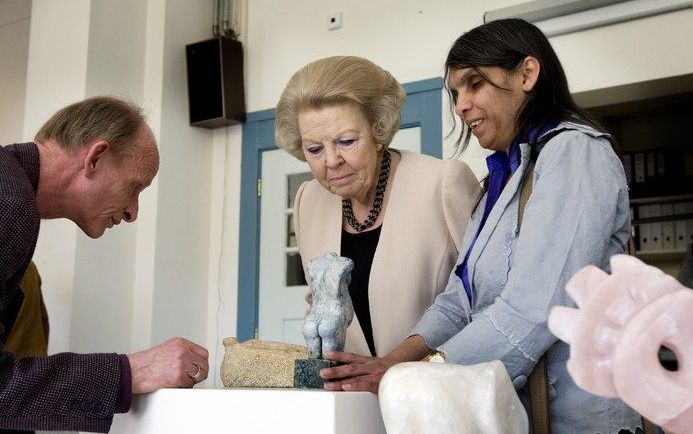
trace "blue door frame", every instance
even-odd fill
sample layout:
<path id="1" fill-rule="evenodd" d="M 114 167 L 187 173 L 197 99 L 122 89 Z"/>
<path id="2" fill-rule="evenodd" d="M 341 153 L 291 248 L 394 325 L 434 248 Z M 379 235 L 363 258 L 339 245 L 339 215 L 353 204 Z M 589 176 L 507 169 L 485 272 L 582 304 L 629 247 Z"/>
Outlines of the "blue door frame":
<path id="1" fill-rule="evenodd" d="M 248 114 L 242 132 L 241 193 L 241 205 L 240 219 L 237 336 L 241 342 L 254 337 L 258 322 L 260 218 L 260 198 L 258 194 L 258 183 L 262 169 L 262 152 L 277 149 L 274 137 L 275 109 L 269 109 Z M 441 77 L 403 84 L 407 95 L 402 113 L 401 128 L 421 127 L 421 153 L 442 158 L 442 92 L 443 82 Z"/>

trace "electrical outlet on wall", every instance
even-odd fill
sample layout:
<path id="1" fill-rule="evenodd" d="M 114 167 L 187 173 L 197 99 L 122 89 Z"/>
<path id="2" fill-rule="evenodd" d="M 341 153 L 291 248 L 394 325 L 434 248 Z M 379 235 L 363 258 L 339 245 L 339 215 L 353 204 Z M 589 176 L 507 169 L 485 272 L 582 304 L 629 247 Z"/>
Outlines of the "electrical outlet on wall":
<path id="1" fill-rule="evenodd" d="M 341 28 L 342 26 L 342 12 L 339 12 L 328 15 L 327 20 L 327 24 L 328 30 L 336 30 Z"/>

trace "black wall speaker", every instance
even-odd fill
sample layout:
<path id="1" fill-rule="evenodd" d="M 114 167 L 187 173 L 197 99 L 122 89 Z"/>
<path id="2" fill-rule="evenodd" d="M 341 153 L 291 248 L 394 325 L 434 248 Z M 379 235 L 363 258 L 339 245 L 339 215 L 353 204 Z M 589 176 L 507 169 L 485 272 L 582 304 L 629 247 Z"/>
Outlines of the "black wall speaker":
<path id="1" fill-rule="evenodd" d="M 223 36 L 219 36 L 212 39 L 192 44 L 186 45 L 186 51 L 190 125 L 208 128 L 216 128 L 246 121 L 245 120 L 244 87 L 243 80 L 243 59 L 242 46 L 240 42 Z"/>

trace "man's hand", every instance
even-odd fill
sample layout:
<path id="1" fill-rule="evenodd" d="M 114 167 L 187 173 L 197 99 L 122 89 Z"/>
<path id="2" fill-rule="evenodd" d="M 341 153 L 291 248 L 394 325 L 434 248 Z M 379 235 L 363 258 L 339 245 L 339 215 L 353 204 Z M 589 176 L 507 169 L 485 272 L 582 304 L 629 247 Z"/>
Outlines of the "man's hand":
<path id="1" fill-rule="evenodd" d="M 369 391 L 377 394 L 380 381 L 385 372 L 395 363 L 387 361 L 383 358 L 364 356 L 351 353 L 337 352 L 327 352 L 326 357 L 331 360 L 341 362 L 345 364 L 332 368 L 321 369 L 320 374 L 325 381 L 324 386 L 325 390 L 338 391 L 342 390 L 349 391 Z"/>
<path id="2" fill-rule="evenodd" d="M 163 388 L 189 388 L 206 379 L 209 371 L 208 358 L 208 351 L 204 348 L 181 337 L 177 337 L 168 340 L 164 343 L 146 350 L 136 353 L 127 356 L 130 364 L 132 380 L 132 393 L 135 394 L 151 392 Z"/>

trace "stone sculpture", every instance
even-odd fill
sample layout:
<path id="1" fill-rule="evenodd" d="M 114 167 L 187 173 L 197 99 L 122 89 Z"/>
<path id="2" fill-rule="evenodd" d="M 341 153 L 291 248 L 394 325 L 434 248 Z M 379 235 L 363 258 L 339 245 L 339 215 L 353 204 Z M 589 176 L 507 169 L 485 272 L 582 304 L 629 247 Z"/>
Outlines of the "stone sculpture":
<path id="1" fill-rule="evenodd" d="M 338 256 L 331 252 L 310 261 L 308 268 L 310 279 L 310 287 L 313 298 L 313 306 L 306 318 L 303 329 L 303 335 L 307 344 L 309 356 L 313 358 L 323 358 L 326 351 L 343 351 L 346 337 L 346 330 L 353 318 L 354 311 L 348 288 L 353 268 L 353 263 L 350 259 Z"/>
<path id="2" fill-rule="evenodd" d="M 593 266 L 585 267 L 571 278 L 566 287 L 567 292 L 574 300 L 579 308 L 554 307 L 548 319 L 549 328 L 557 337 L 571 344 L 570 358 L 567 367 L 576 384 L 588 392 L 609 398 L 618 397 L 648 419 L 663 427 L 667 432 L 678 434 L 689 433 L 693 424 L 693 313 L 693 292 L 671 277 L 631 256 L 617 255 L 611 258 L 611 275 Z M 658 355 L 661 345 L 674 351 L 678 361 L 678 371 L 668 371 L 661 366 Z"/>
<path id="3" fill-rule="evenodd" d="M 499 360 L 480 364 L 468 366 L 422 362 L 411 362 L 398 364 L 389 369 L 380 382 L 379 399 L 382 417 L 388 434 L 407 434 L 426 433 L 449 434 L 525 434 L 529 431 L 527 414 L 513 387 L 504 365 Z"/>
<path id="4" fill-rule="evenodd" d="M 302 346 L 276 342 L 256 340 L 255 339 L 240 343 L 234 337 L 224 338 L 225 355 L 221 365 L 221 378 L 225 387 L 285 388 L 290 388 L 294 386 L 293 375 L 294 363 L 296 359 L 307 358 L 306 348 Z"/>
<path id="5" fill-rule="evenodd" d="M 306 342 L 309 356 L 309 360 L 297 360 L 295 366 L 295 387 L 322 388 L 323 382 L 319 375 L 319 370 L 334 364 L 324 359 L 326 351 L 343 351 L 346 338 L 346 330 L 353 318 L 354 312 L 353 306 L 348 290 L 354 263 L 349 259 L 330 252 L 310 261 L 307 268 L 312 298 L 312 307 L 305 320 L 303 331 L 303 335 Z"/>

